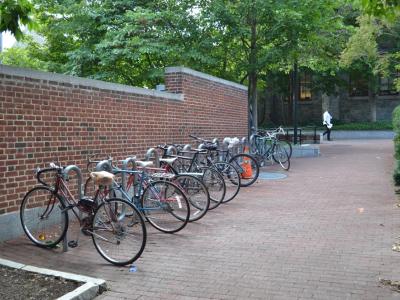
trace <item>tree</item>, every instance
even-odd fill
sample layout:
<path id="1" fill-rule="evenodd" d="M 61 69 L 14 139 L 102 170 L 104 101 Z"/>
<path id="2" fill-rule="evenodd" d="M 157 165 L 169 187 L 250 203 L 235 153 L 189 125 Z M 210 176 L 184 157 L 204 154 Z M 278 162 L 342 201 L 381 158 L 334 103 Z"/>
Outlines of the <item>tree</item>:
<path id="1" fill-rule="evenodd" d="M 32 37 L 25 35 L 20 41 L 24 44 L 16 46 L 6 49 L 2 52 L 0 52 L 0 60 L 2 64 L 34 69 L 39 70 L 47 71 L 48 69 L 47 64 L 36 57 L 41 53 L 41 45 L 34 41 Z"/>
<path id="2" fill-rule="evenodd" d="M 385 18 L 390 20 L 394 20 L 395 18 L 399 16 L 400 10 L 400 2 L 397 0 L 358 0 L 358 4 L 360 5 L 363 12 L 368 15 L 373 16 L 380 18 Z"/>
<path id="3" fill-rule="evenodd" d="M 30 16 L 33 11 L 33 7 L 31 3 L 27 0 L 2 0 L 0 3 L 0 32 L 6 31 L 10 31 L 14 35 L 17 40 L 21 39 L 23 35 L 21 29 L 21 25 L 25 25 L 29 27 L 33 27 L 33 22 Z"/>

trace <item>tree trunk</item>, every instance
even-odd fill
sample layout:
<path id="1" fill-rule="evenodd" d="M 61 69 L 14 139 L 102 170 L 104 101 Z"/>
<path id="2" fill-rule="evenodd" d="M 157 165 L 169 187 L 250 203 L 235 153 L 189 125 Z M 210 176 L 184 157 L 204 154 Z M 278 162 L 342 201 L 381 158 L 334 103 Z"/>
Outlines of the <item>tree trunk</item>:
<path id="1" fill-rule="evenodd" d="M 299 94 L 298 90 L 298 67 L 297 62 L 294 62 L 293 68 L 292 79 L 292 97 L 293 113 L 292 120 L 293 124 L 294 132 L 293 140 L 294 144 L 297 144 L 298 123 L 297 117 L 298 103 Z"/>
<path id="2" fill-rule="evenodd" d="M 256 131 L 258 126 L 257 109 L 257 79 L 258 81 L 257 72 L 257 49 L 256 45 L 257 41 L 257 23 L 255 2 L 254 0 L 250 9 L 249 16 L 249 23 L 251 30 L 250 48 L 249 59 L 249 64 L 250 66 L 248 75 L 249 79 L 248 94 L 249 118 L 249 132 L 251 132 L 253 127 Z"/>
<path id="3" fill-rule="evenodd" d="M 375 82 L 376 78 L 372 75 L 370 77 L 368 91 L 368 96 L 370 111 L 370 121 L 372 122 L 376 122 L 377 118 L 376 117 L 376 99 Z"/>

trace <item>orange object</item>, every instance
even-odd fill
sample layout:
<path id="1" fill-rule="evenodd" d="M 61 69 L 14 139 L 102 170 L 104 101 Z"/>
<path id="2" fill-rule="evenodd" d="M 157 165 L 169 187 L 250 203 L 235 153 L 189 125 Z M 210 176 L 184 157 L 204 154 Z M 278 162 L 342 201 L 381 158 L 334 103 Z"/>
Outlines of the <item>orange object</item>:
<path id="1" fill-rule="evenodd" d="M 244 171 L 241 175 L 241 178 L 246 179 L 250 179 L 252 176 L 252 172 L 251 163 L 249 159 L 245 159 L 241 165 Z"/>
<path id="2" fill-rule="evenodd" d="M 244 146 L 243 154 L 244 153 L 249 153 L 249 147 L 248 146 Z"/>

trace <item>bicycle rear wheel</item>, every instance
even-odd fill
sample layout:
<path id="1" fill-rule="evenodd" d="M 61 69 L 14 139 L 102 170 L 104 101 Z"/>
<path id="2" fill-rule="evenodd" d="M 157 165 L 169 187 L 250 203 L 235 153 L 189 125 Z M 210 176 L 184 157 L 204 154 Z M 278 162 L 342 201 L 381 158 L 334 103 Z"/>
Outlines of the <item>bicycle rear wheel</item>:
<path id="1" fill-rule="evenodd" d="M 20 207 L 20 219 L 24 231 L 30 240 L 35 244 L 41 247 L 54 247 L 62 240 L 66 233 L 68 228 L 68 215 L 65 209 L 65 205 L 60 196 L 56 194 L 48 187 L 43 186 L 39 186 L 28 191 L 23 200 Z"/>
<path id="2" fill-rule="evenodd" d="M 239 173 L 241 178 L 241 181 L 240 186 L 243 187 L 249 186 L 254 183 L 257 179 L 259 175 L 259 166 L 256 160 L 253 156 L 246 154 L 240 154 L 236 155 L 230 159 L 229 163 L 231 163 Z"/>
<path id="3" fill-rule="evenodd" d="M 218 162 L 214 164 L 215 167 L 220 173 L 223 177 L 225 184 L 226 188 L 226 192 L 223 200 L 222 203 L 226 203 L 230 201 L 236 197 L 239 192 L 240 188 L 241 181 L 239 172 L 237 171 L 233 165 L 228 163 L 222 162 Z"/>
<path id="4" fill-rule="evenodd" d="M 141 215 L 134 205 L 122 199 L 114 198 L 106 200 L 100 204 L 93 217 L 92 230 L 90 231 L 92 235 L 92 240 L 97 251 L 107 261 L 115 265 L 124 265 L 129 264 L 138 259 L 142 253 L 145 247 L 147 236 L 145 224 Z"/>
<path id="5" fill-rule="evenodd" d="M 189 222 L 197 221 L 198 220 L 205 216 L 210 205 L 210 198 L 209 193 L 206 187 L 201 180 L 194 176 L 182 174 L 183 175 L 177 175 L 175 181 L 174 181 L 177 185 L 185 194 L 189 202 L 190 206 L 190 213 Z"/>
<path id="6" fill-rule="evenodd" d="M 226 187 L 223 176 L 216 169 L 209 167 L 201 167 L 202 176 L 202 180 L 204 184 L 207 188 L 210 196 L 210 203 L 209 210 L 214 209 L 220 205 L 224 199 L 226 191 Z"/>
<path id="7" fill-rule="evenodd" d="M 189 221 L 190 211 L 189 203 L 183 191 L 178 188 L 175 184 L 165 181 L 154 181 L 147 186 L 141 199 L 143 214 L 144 212 L 145 217 L 152 226 L 161 231 L 167 233 L 174 233 L 184 228 Z"/>

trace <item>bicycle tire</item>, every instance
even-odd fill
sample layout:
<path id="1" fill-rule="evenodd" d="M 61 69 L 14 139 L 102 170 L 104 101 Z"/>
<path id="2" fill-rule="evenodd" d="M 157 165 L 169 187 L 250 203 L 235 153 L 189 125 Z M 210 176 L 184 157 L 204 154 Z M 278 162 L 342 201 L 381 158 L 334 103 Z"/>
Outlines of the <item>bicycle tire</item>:
<path id="1" fill-rule="evenodd" d="M 292 148 L 292 144 L 288 141 L 284 140 L 281 140 L 277 142 L 286 150 L 286 151 L 288 155 L 289 159 L 291 159 L 293 150 Z"/>
<path id="2" fill-rule="evenodd" d="M 223 176 L 226 188 L 226 190 L 224 198 L 221 203 L 226 203 L 234 199 L 237 195 L 239 193 L 241 181 L 239 172 L 232 164 L 224 162 L 216 162 L 218 163 L 214 163 L 215 168 L 219 171 L 222 176 Z"/>
<path id="3" fill-rule="evenodd" d="M 273 154 L 272 156 L 274 161 L 280 164 L 283 169 L 287 171 L 289 170 L 290 166 L 290 159 L 287 152 L 286 153 L 286 149 L 282 147 L 281 146 L 280 144 L 276 144 L 273 150 Z"/>
<path id="4" fill-rule="evenodd" d="M 92 240 L 97 251 L 106 261 L 119 266 L 130 264 L 139 258 L 144 250 L 147 238 L 147 233 L 145 223 L 140 213 L 136 207 L 127 201 L 119 198 L 110 198 L 101 203 L 93 215 L 93 219 L 91 231 L 92 235 Z M 116 245 L 116 250 L 110 249 L 112 245 Z M 123 214 L 119 213 L 123 210 Z"/>
<path id="5" fill-rule="evenodd" d="M 142 211 L 147 221 L 156 229 L 166 233 L 174 233 L 183 229 L 189 221 L 190 215 L 190 205 L 183 191 L 179 189 L 179 187 L 169 181 L 155 181 L 150 183 L 146 188 L 141 199 Z"/>
<path id="6" fill-rule="evenodd" d="M 20 219 L 24 232 L 33 243 L 40 247 L 50 248 L 56 246 L 64 237 L 68 229 L 69 219 L 68 214 L 65 210 L 65 204 L 61 197 L 50 188 L 45 186 L 37 186 L 26 193 L 22 201 L 20 208 Z"/>
<path id="7" fill-rule="evenodd" d="M 200 167 L 202 181 L 207 188 L 210 196 L 210 203 L 209 210 L 215 209 L 221 204 L 225 197 L 226 189 L 225 181 L 223 177 L 216 169 L 209 167 Z"/>
<path id="8" fill-rule="evenodd" d="M 238 154 L 234 156 L 228 161 L 239 171 L 239 173 L 241 176 L 241 182 L 240 186 L 245 187 L 249 186 L 254 183 L 257 179 L 259 175 L 259 165 L 256 159 L 252 156 L 248 154 Z M 246 173 L 245 175 L 246 171 L 242 166 L 242 164 L 246 163 L 246 162 L 250 164 L 251 170 L 251 175 L 247 174 Z"/>
<path id="9" fill-rule="evenodd" d="M 190 213 L 189 222 L 197 221 L 205 216 L 207 212 L 210 205 L 210 196 L 207 188 L 201 180 L 194 176 L 185 174 L 181 174 L 176 176 L 174 181 L 180 189 L 184 191 L 190 205 Z"/>

